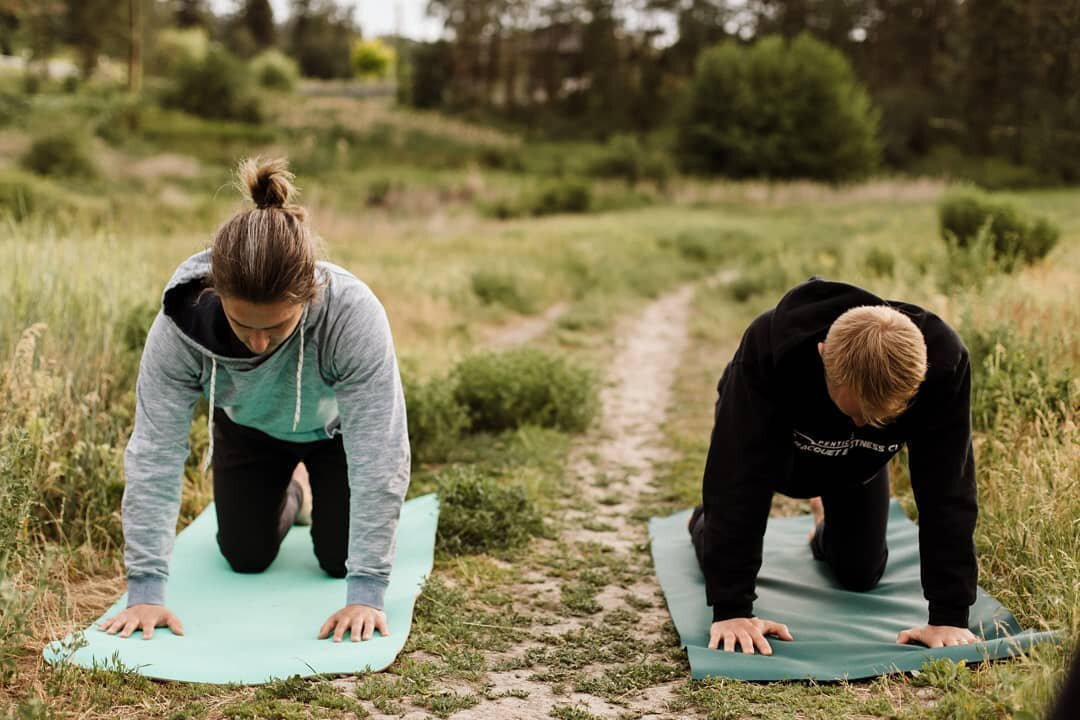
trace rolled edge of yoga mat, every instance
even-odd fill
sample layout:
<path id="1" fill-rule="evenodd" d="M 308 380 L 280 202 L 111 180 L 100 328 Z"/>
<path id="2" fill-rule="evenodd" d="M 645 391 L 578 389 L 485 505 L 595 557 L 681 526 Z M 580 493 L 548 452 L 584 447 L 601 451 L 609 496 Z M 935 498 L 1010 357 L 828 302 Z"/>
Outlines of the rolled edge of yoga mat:
<path id="1" fill-rule="evenodd" d="M 341 609 L 345 594 L 345 580 L 328 577 L 319 567 L 305 528 L 294 526 L 270 568 L 259 574 L 233 573 L 215 544 L 216 519 L 210 506 L 177 537 L 169 591 L 169 606 L 185 624 L 184 637 L 158 627 L 151 641 L 142 641 L 140 631 L 125 639 L 96 630 L 97 623 L 126 607 L 126 593 L 87 629 L 46 646 L 42 656 L 52 664 L 66 662 L 92 669 L 132 671 L 151 678 L 192 682 L 257 684 L 295 675 L 345 674 L 385 669 L 397 658 L 410 632 L 414 607 L 425 579 L 432 571 L 439 504 L 434 493 L 409 500 L 403 505 L 397 535 L 395 559 L 385 602 L 390 635 L 356 643 L 315 639 L 319 626 L 335 611 Z M 238 635 L 252 640 L 246 644 L 232 642 Z M 79 647 L 79 635 L 88 644 Z"/>

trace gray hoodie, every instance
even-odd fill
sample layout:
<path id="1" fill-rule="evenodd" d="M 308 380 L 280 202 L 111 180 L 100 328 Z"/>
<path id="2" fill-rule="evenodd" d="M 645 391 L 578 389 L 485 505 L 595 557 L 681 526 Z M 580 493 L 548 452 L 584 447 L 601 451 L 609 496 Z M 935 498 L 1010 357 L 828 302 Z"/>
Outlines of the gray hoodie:
<path id="1" fill-rule="evenodd" d="M 201 393 L 235 422 L 285 441 L 310 442 L 343 434 L 351 496 L 346 604 L 358 603 L 381 609 L 390 574 L 398 516 L 409 483 L 410 459 L 404 397 L 386 312 L 369 288 L 344 269 L 320 261 L 317 268 L 322 286 L 316 298 L 309 303 L 295 332 L 269 355 L 246 358 L 227 357 L 210 349 L 214 344 L 179 322 L 178 297 L 210 275 L 210 250 L 189 258 L 176 270 L 163 295 L 162 307 L 150 329 L 142 356 L 137 384 L 135 426 L 125 453 L 126 486 L 122 506 L 129 603 L 165 604 L 165 588 L 173 546 L 193 409 Z"/>

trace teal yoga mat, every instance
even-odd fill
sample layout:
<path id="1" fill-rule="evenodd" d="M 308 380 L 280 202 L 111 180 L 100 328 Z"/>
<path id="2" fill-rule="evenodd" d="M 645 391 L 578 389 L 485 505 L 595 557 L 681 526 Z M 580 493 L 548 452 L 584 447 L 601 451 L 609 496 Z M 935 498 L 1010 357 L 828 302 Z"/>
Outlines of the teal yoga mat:
<path id="1" fill-rule="evenodd" d="M 1023 631 L 1008 610 L 981 589 L 970 616 L 970 629 L 984 640 L 978 644 L 932 650 L 920 645 L 900 645 L 894 642 L 899 631 L 926 623 L 927 607 L 920 584 L 917 529 L 894 501 L 890 509 L 888 528 L 889 561 L 880 585 L 869 593 L 846 592 L 835 583 L 826 564 L 814 560 L 806 539 L 813 524 L 810 515 L 770 519 L 764 542 L 763 565 L 758 578 L 755 614 L 787 625 L 795 639 L 789 643 L 771 637 L 772 657 L 715 651 L 707 648 L 712 615 L 706 603 L 705 585 L 686 527 L 690 511 L 650 520 L 649 529 L 654 566 L 681 641 L 687 649 L 693 679 L 717 676 L 754 681 L 805 680 L 834 681 L 916 670 L 927 661 L 943 657 L 955 661 L 976 662 L 1019 654 L 1038 642 L 1056 639 L 1052 632 Z"/>
<path id="2" fill-rule="evenodd" d="M 275 561 L 261 574 L 239 574 L 232 572 L 216 545 L 216 518 L 211 505 L 177 537 L 168 589 L 168 605 L 184 622 L 185 636 L 176 636 L 163 627 L 156 630 L 152 639 L 144 642 L 139 631 L 126 640 L 97 630 L 98 620 L 83 632 L 87 645 L 71 653 L 72 637 L 45 647 L 44 656 L 51 663 L 67 661 L 85 667 L 117 668 L 117 662 L 148 677 L 192 682 L 256 684 L 294 675 L 341 674 L 384 669 L 392 663 L 401 650 L 410 631 L 413 609 L 423 581 L 431 571 L 439 503 L 435 495 L 425 495 L 404 503 L 397 532 L 396 556 L 385 602 L 390 635 L 360 642 L 315 639 L 321 624 L 345 603 L 345 580 L 330 578 L 318 567 L 307 527 L 295 527 L 287 536 Z M 102 617 L 114 615 L 126 606 L 126 593 Z"/>

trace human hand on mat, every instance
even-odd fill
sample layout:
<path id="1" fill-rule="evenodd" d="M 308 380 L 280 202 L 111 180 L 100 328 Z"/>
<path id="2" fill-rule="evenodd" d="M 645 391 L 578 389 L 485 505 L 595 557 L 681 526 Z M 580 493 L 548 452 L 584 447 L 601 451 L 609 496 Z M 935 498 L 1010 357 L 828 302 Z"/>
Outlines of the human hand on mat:
<path id="1" fill-rule="evenodd" d="M 99 625 L 100 629 L 111 635 L 119 633 L 121 638 L 128 638 L 136 629 L 142 629 L 142 639 L 148 640 L 153 637 L 155 627 L 168 627 L 175 635 L 184 635 L 183 627 L 178 617 L 164 606 L 149 604 L 136 604 L 127 608 L 117 615 L 104 621 Z"/>
<path id="2" fill-rule="evenodd" d="M 353 642 L 372 639 L 373 631 L 378 630 L 384 637 L 389 635 L 386 617 L 384 612 L 368 606 L 357 604 L 349 605 L 333 614 L 322 626 L 317 639 L 323 639 L 329 637 L 332 631 L 334 642 L 341 642 L 346 631 L 350 632 Z"/>
<path id="3" fill-rule="evenodd" d="M 764 655 L 772 655 L 772 649 L 765 636 L 769 634 L 788 641 L 793 639 L 786 625 L 758 618 L 733 618 L 726 620 L 713 622 L 710 628 L 710 639 L 708 647 L 712 649 L 718 649 L 722 640 L 725 652 L 735 652 L 737 643 L 743 652 L 749 654 L 755 654 L 755 647 Z"/>
<path id="4" fill-rule="evenodd" d="M 914 642 L 918 642 L 930 648 L 936 648 L 977 643 L 979 639 L 967 628 L 947 626 L 926 625 L 921 627 L 912 628 L 899 633 L 897 639 L 898 644 L 908 644 Z"/>

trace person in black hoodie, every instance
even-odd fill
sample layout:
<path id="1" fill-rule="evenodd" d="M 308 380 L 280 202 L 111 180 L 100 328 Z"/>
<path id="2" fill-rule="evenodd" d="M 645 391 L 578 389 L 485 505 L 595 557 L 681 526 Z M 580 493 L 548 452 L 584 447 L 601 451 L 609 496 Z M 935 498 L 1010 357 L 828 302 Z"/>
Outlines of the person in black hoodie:
<path id="1" fill-rule="evenodd" d="M 772 654 L 766 635 L 792 640 L 787 626 L 753 616 L 756 577 L 761 566 L 763 537 L 774 491 L 796 498 L 810 498 L 818 522 L 809 542 L 814 558 L 828 562 L 838 582 L 849 590 L 866 591 L 878 584 L 887 562 L 886 527 L 889 497 L 888 460 L 907 445 L 911 483 L 918 509 L 922 583 L 929 606 L 928 625 L 900 631 L 898 643 L 920 642 L 932 648 L 978 641 L 967 628 L 969 608 L 976 596 L 977 570 L 973 538 L 977 509 L 970 417 L 970 372 L 968 352 L 958 335 L 941 318 L 913 304 L 884 300 L 853 285 L 813 278 L 789 291 L 777 305 L 752 321 L 719 383 L 714 426 L 703 479 L 703 504 L 692 513 L 689 530 L 706 580 L 708 604 L 714 609 L 709 647 Z"/>

